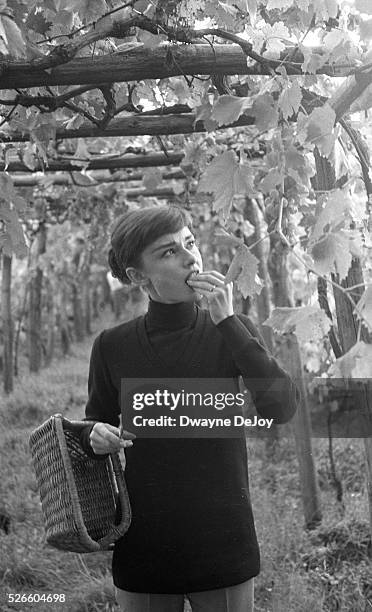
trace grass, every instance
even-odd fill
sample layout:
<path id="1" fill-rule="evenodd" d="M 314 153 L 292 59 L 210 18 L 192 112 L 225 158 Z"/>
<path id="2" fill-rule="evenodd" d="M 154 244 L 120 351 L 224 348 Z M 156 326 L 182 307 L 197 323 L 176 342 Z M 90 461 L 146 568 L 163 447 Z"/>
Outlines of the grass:
<path id="1" fill-rule="evenodd" d="M 290 439 L 282 441 L 275 453 L 275 461 L 270 460 L 263 440 L 249 439 L 250 486 L 257 531 L 261 549 L 262 569 L 256 580 L 256 612 L 372 612 L 372 564 L 369 556 L 370 544 L 367 495 L 363 475 L 364 469 L 362 440 L 334 440 L 336 467 L 344 489 L 343 506 L 338 502 L 330 479 L 327 440 L 314 440 L 314 452 L 320 486 L 323 521 L 317 529 L 310 531 L 304 529 L 300 486 L 294 444 Z M 89 355 L 93 337 L 80 344 L 74 344 L 72 356 L 60 360 L 36 375 L 24 375 L 17 380 L 16 390 L 8 397 L 0 396 L 0 452 L 2 475 L 0 482 L 0 512 L 7 512 L 11 518 L 9 534 L 0 529 L 0 608 L 3 612 L 13 610 L 34 610 L 81 612 L 119 612 L 115 602 L 110 569 L 111 553 L 93 553 L 86 555 L 60 552 L 44 544 L 43 527 L 39 497 L 31 464 L 28 443 L 30 432 L 53 413 L 60 412 L 70 418 L 81 418 L 84 411 Z M 7 603 L 7 593 L 65 593 L 67 603 Z M 102 327 L 112 324 L 106 320 L 99 323 Z"/>

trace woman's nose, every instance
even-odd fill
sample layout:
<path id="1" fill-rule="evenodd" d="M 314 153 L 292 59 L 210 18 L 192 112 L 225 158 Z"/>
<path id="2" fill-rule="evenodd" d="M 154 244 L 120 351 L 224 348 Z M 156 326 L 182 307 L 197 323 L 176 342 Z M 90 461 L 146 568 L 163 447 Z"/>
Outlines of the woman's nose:
<path id="1" fill-rule="evenodd" d="M 193 263 L 196 263 L 197 259 L 195 255 L 186 248 L 184 246 L 183 251 L 183 255 L 184 263 L 187 265 L 189 265 Z"/>

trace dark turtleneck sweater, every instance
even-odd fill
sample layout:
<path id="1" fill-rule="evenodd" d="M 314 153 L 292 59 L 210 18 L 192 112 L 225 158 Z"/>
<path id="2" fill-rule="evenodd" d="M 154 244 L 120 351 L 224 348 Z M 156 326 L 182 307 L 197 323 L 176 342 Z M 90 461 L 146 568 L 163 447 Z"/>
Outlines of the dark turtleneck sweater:
<path id="1" fill-rule="evenodd" d="M 119 588 L 134 592 L 183 593 L 221 588 L 241 583 L 259 574 L 259 554 L 250 499 L 245 439 L 241 436 L 235 438 L 135 439 L 133 447 L 126 449 L 126 481 L 132 508 L 132 522 L 128 531 L 115 545 L 112 564 L 114 584 Z M 251 393 L 258 412 L 263 418 L 273 418 L 275 423 L 284 423 L 293 416 L 299 397 L 298 390 L 287 374 L 267 351 L 262 338 L 250 319 L 244 315 L 232 315 L 215 326 L 207 310 L 201 309 L 194 303 L 162 304 L 151 300 L 146 315 L 104 331 L 96 338 L 92 351 L 88 383 L 89 395 L 86 411 L 86 419 L 119 425 L 120 403 L 120 384 L 122 378 L 228 378 L 236 381 L 242 375 Z M 90 425 L 82 430 L 81 441 L 83 447 L 90 456 L 95 456 L 89 444 Z"/>

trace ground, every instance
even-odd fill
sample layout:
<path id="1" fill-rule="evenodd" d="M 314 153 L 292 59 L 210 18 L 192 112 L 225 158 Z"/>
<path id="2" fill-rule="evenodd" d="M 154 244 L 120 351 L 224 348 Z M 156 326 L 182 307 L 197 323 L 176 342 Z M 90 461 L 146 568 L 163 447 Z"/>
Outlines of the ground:
<path id="1" fill-rule="evenodd" d="M 335 489 L 331 483 L 327 440 L 314 440 L 314 451 L 320 488 L 323 517 L 322 523 L 312 531 L 305 530 L 294 440 L 286 437 L 273 449 L 268 447 L 264 440 L 252 439 L 248 441 L 251 494 L 262 558 L 262 570 L 256 581 L 256 612 L 313 612 L 318 611 L 372 612 L 372 570 L 367 497 L 364 480 L 363 440 L 334 440 L 336 468 L 343 487 L 343 503 L 337 501 Z M 89 354 L 94 337 L 101 328 L 116 324 L 107 313 L 95 325 L 95 334 L 73 347 L 71 356 L 59 359 L 36 375 L 23 374 L 16 382 L 16 391 L 8 397 L 0 395 L 0 452 L 2 472 L 0 489 L 0 610 L 34 610 L 80 612 L 117 611 L 110 572 L 111 552 L 85 554 L 63 553 L 45 545 L 40 502 L 30 458 L 28 443 L 30 432 L 52 414 L 60 412 L 69 418 L 82 418 L 84 411 Z M 60 593 L 65 595 L 66 603 L 8 603 L 8 593 Z"/>

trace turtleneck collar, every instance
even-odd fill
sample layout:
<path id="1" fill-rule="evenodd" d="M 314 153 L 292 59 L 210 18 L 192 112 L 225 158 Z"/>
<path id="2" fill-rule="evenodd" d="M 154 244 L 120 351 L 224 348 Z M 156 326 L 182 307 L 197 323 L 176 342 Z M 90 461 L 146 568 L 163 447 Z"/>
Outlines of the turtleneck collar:
<path id="1" fill-rule="evenodd" d="M 195 321 L 197 314 L 197 310 L 195 302 L 183 302 L 168 304 L 155 301 L 150 298 L 148 310 L 146 316 L 146 323 L 148 328 L 155 329 L 174 330 L 189 326 Z"/>

